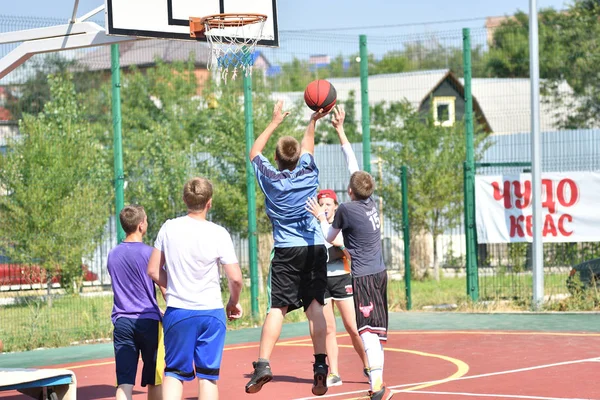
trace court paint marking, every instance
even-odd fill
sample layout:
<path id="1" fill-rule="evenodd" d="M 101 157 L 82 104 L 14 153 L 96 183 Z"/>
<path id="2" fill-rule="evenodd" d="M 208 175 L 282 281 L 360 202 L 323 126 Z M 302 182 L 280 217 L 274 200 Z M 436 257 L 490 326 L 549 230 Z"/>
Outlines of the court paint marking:
<path id="1" fill-rule="evenodd" d="M 540 369 L 549 368 L 560 366 L 576 364 L 596 361 L 599 358 L 587 358 L 589 359 L 584 359 L 548 364 L 535 366 L 523 368 L 516 369 L 483 374 L 468 376 L 464 376 L 453 379 L 453 381 L 467 380 L 472 379 L 483 378 L 493 376 L 504 375 L 513 373 L 524 372 Z M 389 386 L 394 389 L 410 386 L 417 384 L 404 384 L 400 385 Z M 412 390 L 415 389 L 411 387 L 402 391 Z M 439 384 L 435 381 L 431 381 L 430 383 Z M 430 382 L 424 382 L 425 384 Z"/>
<path id="2" fill-rule="evenodd" d="M 521 395 L 493 394 L 474 393 L 458 392 L 448 392 L 426 391 L 411 392 L 399 391 L 395 391 L 395 393 L 406 393 L 419 394 L 442 395 L 463 396 L 480 398 L 480 397 L 503 398 L 525 399 L 542 400 L 595 400 L 588 398 L 574 398 L 552 397 L 529 396 Z"/>
<path id="3" fill-rule="evenodd" d="M 75 369 L 79 369 L 89 367 L 101 366 L 114 364 L 116 362 L 114 361 L 109 361 L 105 362 L 88 364 L 75 365 L 66 367 L 63 368 L 66 369 L 70 369 L 68 370 Z"/>
<path id="4" fill-rule="evenodd" d="M 519 331 L 388 331 L 388 335 L 404 335 L 427 334 L 454 334 L 477 335 L 530 335 L 553 336 L 594 337 L 600 337 L 600 333 L 551 332 Z M 533 367 L 522 369 L 503 371 L 494 373 L 455 378 L 451 380 L 461 380 L 512 373 L 555 366 L 574 364 L 584 362 L 600 362 L 600 357 L 596 357 L 589 359 L 572 361 Z M 439 381 L 428 381 L 390 386 L 390 389 L 396 389 L 404 387 L 410 387 L 407 389 L 401 391 L 410 391 L 417 394 L 411 386 L 418 385 L 428 385 L 426 387 L 448 382 L 447 378 Z M 62 368 L 69 369 L 78 369 L 97 366 L 101 366 L 114 364 L 114 360 L 105 362 L 86 364 L 76 364 L 72 366 L 67 366 Z M 296 400 L 303 400 L 334 397 L 364 393 L 364 391 L 353 391 L 332 395 L 327 395 L 316 397 L 302 398 Z M 279 346 L 291 345 L 310 342 L 311 338 L 307 338 L 280 342 L 275 345 Z M 254 344 L 230 347 L 225 347 L 223 351 L 253 348 L 259 347 L 258 343 Z M 348 337 L 348 333 L 342 333 L 335 336 L 338 337 Z M 347 345 L 338 346 L 351 348 L 353 346 Z M 386 347 L 386 351 L 392 348 Z M 307 344 L 304 346 L 309 346 L 312 344 Z M 401 348 L 396 351 L 402 351 Z M 42 368 L 49 368 L 49 366 Z"/>
<path id="5" fill-rule="evenodd" d="M 596 362 L 600 361 L 600 357 L 592 358 L 568 361 L 523 368 L 496 372 L 469 376 L 460 376 L 452 379 L 446 378 L 441 380 L 420 382 L 397 385 L 389 386 L 393 393 L 400 393 L 404 392 L 417 393 L 425 393 L 417 390 L 424 388 L 449 382 L 488 377 L 535 370 L 560 366 L 591 362 Z M 362 394 L 364 395 L 365 391 L 352 391 L 328 395 L 316 397 L 310 397 L 295 399 L 298 400 L 312 400 L 322 398 L 330 398 L 353 395 Z M 386 350 L 405 352 L 401 349 L 397 349 L 386 348 Z M 354 397 L 346 400 L 353 400 L 364 399 L 364 397 Z M 353 347 L 348 345 L 340 345 L 340 347 Z M 572 400 L 570 399 L 559 399 L 562 400 Z M 498 395 L 495 397 L 499 397 L 502 395 Z M 401 388 L 406 388 L 398 391 Z M 591 399 L 583 399 L 587 400 Z"/>
<path id="6" fill-rule="evenodd" d="M 452 363 L 457 367 L 457 371 L 448 377 L 440 380 L 424 382 L 415 384 L 416 386 L 404 390 L 406 391 L 429 387 L 450 381 L 456 380 L 468 373 L 469 369 L 468 364 L 461 360 L 443 355 L 437 354 L 397 348 L 387 347 L 386 346 L 385 351 L 399 352 L 412 354 L 425 357 L 437 358 Z M 362 394 L 363 396 L 348 400 L 353 400 L 364 399 L 365 390 L 361 390 L 359 391 L 355 391 L 321 396 L 300 398 L 295 400 L 307 400 L 337 397 L 351 395 Z M 312 344 L 298 344 L 283 344 L 281 345 L 296 346 L 312 346 Z M 339 345 L 339 347 L 349 348 L 353 348 L 353 345 Z M 390 388 L 394 388 L 391 385 Z"/>
<path id="7" fill-rule="evenodd" d="M 515 335 L 538 336 L 557 336 L 580 337 L 600 337 L 600 333 L 587 333 L 565 332 L 546 332 L 524 331 L 455 331 L 449 330 L 451 331 L 388 331 L 388 335 L 412 335 L 417 334 L 421 335 L 452 334 L 479 335 Z"/>
<path id="8" fill-rule="evenodd" d="M 517 332 L 513 331 L 388 331 L 388 335 L 404 335 L 427 334 L 453 334 L 486 335 L 534 335 L 557 336 L 561 336 L 600 337 L 600 333 L 583 333 L 561 332 L 531 332 L 521 331 Z M 109 362 L 86 364 L 76 364 L 72 366 L 63 368 L 78 369 L 87 367 L 100 366 L 114 364 L 114 360 Z M 310 342 L 312 338 L 308 337 L 309 338 L 298 339 L 280 342 L 276 344 L 276 346 Z M 224 351 L 254 348 L 259 347 L 258 343 L 253 344 L 228 347 L 230 346 L 225 346 Z M 342 333 L 335 335 L 338 337 L 349 337 L 348 333 Z M 600 356 L 597 359 L 589 361 L 595 361 L 600 362 Z M 429 382 L 423 382 L 417 384 L 424 384 Z M 42 368 L 48 368 L 48 366 Z"/>
<path id="9" fill-rule="evenodd" d="M 66 366 L 62 368 L 66 369 L 79 369 L 89 367 L 101 366 L 115 364 L 114 360 L 112 361 L 108 361 L 99 363 L 81 364 L 75 364 L 72 366 Z M 248 345 L 229 347 L 224 347 L 224 351 L 238 350 L 243 349 L 255 348 L 259 347 L 259 344 L 254 344 Z M 276 346 L 280 346 L 289 344 L 292 345 L 295 343 L 305 341 L 309 341 L 312 339 L 304 339 L 295 341 L 283 342 L 277 343 Z M 50 368 L 51 366 L 40 367 L 43 368 Z"/>

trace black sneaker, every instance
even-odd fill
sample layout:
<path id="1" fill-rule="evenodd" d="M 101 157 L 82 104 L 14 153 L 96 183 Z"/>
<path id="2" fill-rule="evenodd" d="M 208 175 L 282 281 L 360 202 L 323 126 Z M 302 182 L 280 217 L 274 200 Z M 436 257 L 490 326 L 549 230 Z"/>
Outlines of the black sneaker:
<path id="1" fill-rule="evenodd" d="M 268 362 L 253 362 L 254 371 L 250 380 L 245 387 L 245 392 L 251 394 L 256 393 L 260 391 L 263 385 L 269 382 L 273 379 L 273 375 L 270 366 Z"/>
<path id="2" fill-rule="evenodd" d="M 313 384 L 312 393 L 317 396 L 321 396 L 325 394 L 328 389 L 327 384 L 328 368 L 327 364 L 323 363 L 318 363 L 320 364 L 315 363 L 313 367 L 314 373 L 314 380 Z"/>

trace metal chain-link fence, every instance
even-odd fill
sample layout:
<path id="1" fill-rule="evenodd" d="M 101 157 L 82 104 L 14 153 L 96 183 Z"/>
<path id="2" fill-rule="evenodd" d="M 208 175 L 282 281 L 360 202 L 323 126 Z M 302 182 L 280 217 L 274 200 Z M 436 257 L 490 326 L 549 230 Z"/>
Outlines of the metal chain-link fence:
<path id="1" fill-rule="evenodd" d="M 98 47 L 35 56 L 0 80 L 0 204 L 4 219 L 0 234 L 0 335 L 7 349 L 20 349 L 107 337 L 111 330 L 109 315 L 112 302 L 105 257 L 116 243 L 113 190 L 110 76 L 110 47 Z M 409 211 L 411 228 L 411 267 L 415 278 L 457 282 L 444 297 L 436 297 L 440 283 L 413 306 L 465 301 L 465 233 L 463 221 L 463 164 L 465 157 L 464 94 L 462 32 L 458 30 L 414 35 L 367 37 L 371 159 L 370 169 L 378 184 L 375 194 L 383 217 L 384 257 L 393 277 L 402 277 L 404 265 L 399 167 L 408 166 Z M 243 101 L 240 80 L 218 84 L 207 70 L 207 45 L 172 40 L 139 40 L 120 44 L 126 203 L 140 203 L 146 207 L 150 224 L 147 240 L 151 244 L 162 222 L 185 212 L 179 196 L 184 179 L 199 173 L 211 178 L 215 186 L 215 205 L 211 217 L 232 232 L 243 269 L 248 277 L 248 260 Z M 255 132 L 259 133 L 269 121 L 273 100 L 283 99 L 292 117 L 282 132 L 300 137 L 310 112 L 303 104 L 303 89 L 313 79 L 327 79 L 337 88 L 338 102 L 346 111 L 346 131 L 362 168 L 363 113 L 358 35 L 323 32 L 280 32 L 280 48 L 260 48 L 255 55 L 253 82 Z M 527 37 L 516 19 L 489 20 L 486 28 L 471 30 L 472 78 L 477 174 L 504 174 L 523 171 L 523 167 L 500 166 L 510 162 L 529 163 L 529 98 L 528 55 L 522 50 Z M 560 63 L 569 63 L 570 53 L 560 46 L 541 45 L 543 89 L 541 116 L 544 171 L 598 171 L 600 139 L 596 124 L 586 111 L 586 85 L 577 76 L 559 82 Z M 519 299 L 526 304 L 531 296 L 530 246 L 526 244 L 481 245 L 478 250 L 480 300 Z M 325 122 L 319 124 L 315 157 L 320 170 L 321 187 L 335 190 L 342 202 L 348 200 L 346 190 L 349 176 L 334 130 Z M 570 265 L 598 256 L 598 243 L 545 244 L 546 294 L 567 295 L 565 282 Z M 261 194 L 257 191 L 259 226 L 259 273 L 265 278 L 272 243 Z M 65 23 L 59 20 L 0 16 L 0 33 Z M 390 287 L 391 303 L 403 307 L 403 283 Z M 581 105 L 578 116 L 564 103 L 567 92 Z M 541 41 L 555 39 L 541 21 Z M 14 49 L 18 44 L 0 45 L 2 57 Z M 47 298 L 55 299 L 49 308 Z"/>

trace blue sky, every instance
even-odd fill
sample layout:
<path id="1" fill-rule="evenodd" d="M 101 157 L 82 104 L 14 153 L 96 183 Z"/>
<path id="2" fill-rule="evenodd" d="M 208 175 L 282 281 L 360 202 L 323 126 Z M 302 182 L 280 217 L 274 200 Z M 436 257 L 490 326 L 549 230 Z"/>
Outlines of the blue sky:
<path id="1" fill-rule="evenodd" d="M 528 11 L 529 0 L 461 0 L 452 2 L 445 0 L 423 0 L 419 1 L 395 0 L 351 0 L 343 1 L 301 0 L 278 0 L 279 30 L 305 30 L 331 28 L 409 24 L 419 24 L 415 26 L 408 26 L 385 29 L 363 29 L 354 33 L 393 34 L 415 33 L 453 29 L 464 27 L 482 27 L 486 16 L 500 16 L 514 13 L 518 9 Z M 2 0 L 3 6 L 0 10 L 0 15 L 32 16 L 62 18 L 68 19 L 72 12 L 74 0 L 22 0 L 18 1 Z M 105 0 L 80 0 L 78 16 L 103 4 Z M 561 0 L 538 0 L 538 8 L 551 7 L 558 9 L 565 8 L 568 2 Z M 451 23 L 420 24 L 426 22 L 455 20 L 471 20 Z M 351 34 L 353 29 L 343 32 Z"/>

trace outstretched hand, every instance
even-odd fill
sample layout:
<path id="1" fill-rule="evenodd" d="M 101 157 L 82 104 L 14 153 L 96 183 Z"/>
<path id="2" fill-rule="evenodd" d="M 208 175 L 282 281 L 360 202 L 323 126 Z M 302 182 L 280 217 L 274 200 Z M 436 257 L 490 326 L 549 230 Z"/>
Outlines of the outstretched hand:
<path id="1" fill-rule="evenodd" d="M 345 117 L 345 111 L 340 107 L 336 105 L 333 109 L 333 111 L 331 121 L 333 127 L 337 130 L 344 127 L 343 126 L 343 125 Z"/>
<path id="2" fill-rule="evenodd" d="M 306 202 L 305 209 L 318 219 L 322 216 L 323 217 L 325 217 L 325 213 L 324 208 L 321 207 L 316 199 L 317 198 L 312 197 L 308 198 Z"/>
<path id="3" fill-rule="evenodd" d="M 311 116 L 311 120 L 317 121 L 325 116 L 329 114 L 329 112 L 324 112 L 324 110 L 322 109 L 317 110 L 319 111 L 314 112 Z"/>
<path id="4" fill-rule="evenodd" d="M 238 303 L 232 302 L 231 300 L 227 303 L 226 310 L 226 314 L 229 321 L 241 318 L 243 314 L 242 306 Z"/>
<path id="5" fill-rule="evenodd" d="M 282 123 L 285 118 L 289 115 L 290 115 L 290 112 L 282 112 L 283 104 L 283 100 L 280 100 L 275 104 L 272 117 L 272 122 L 276 123 L 278 125 Z"/>

